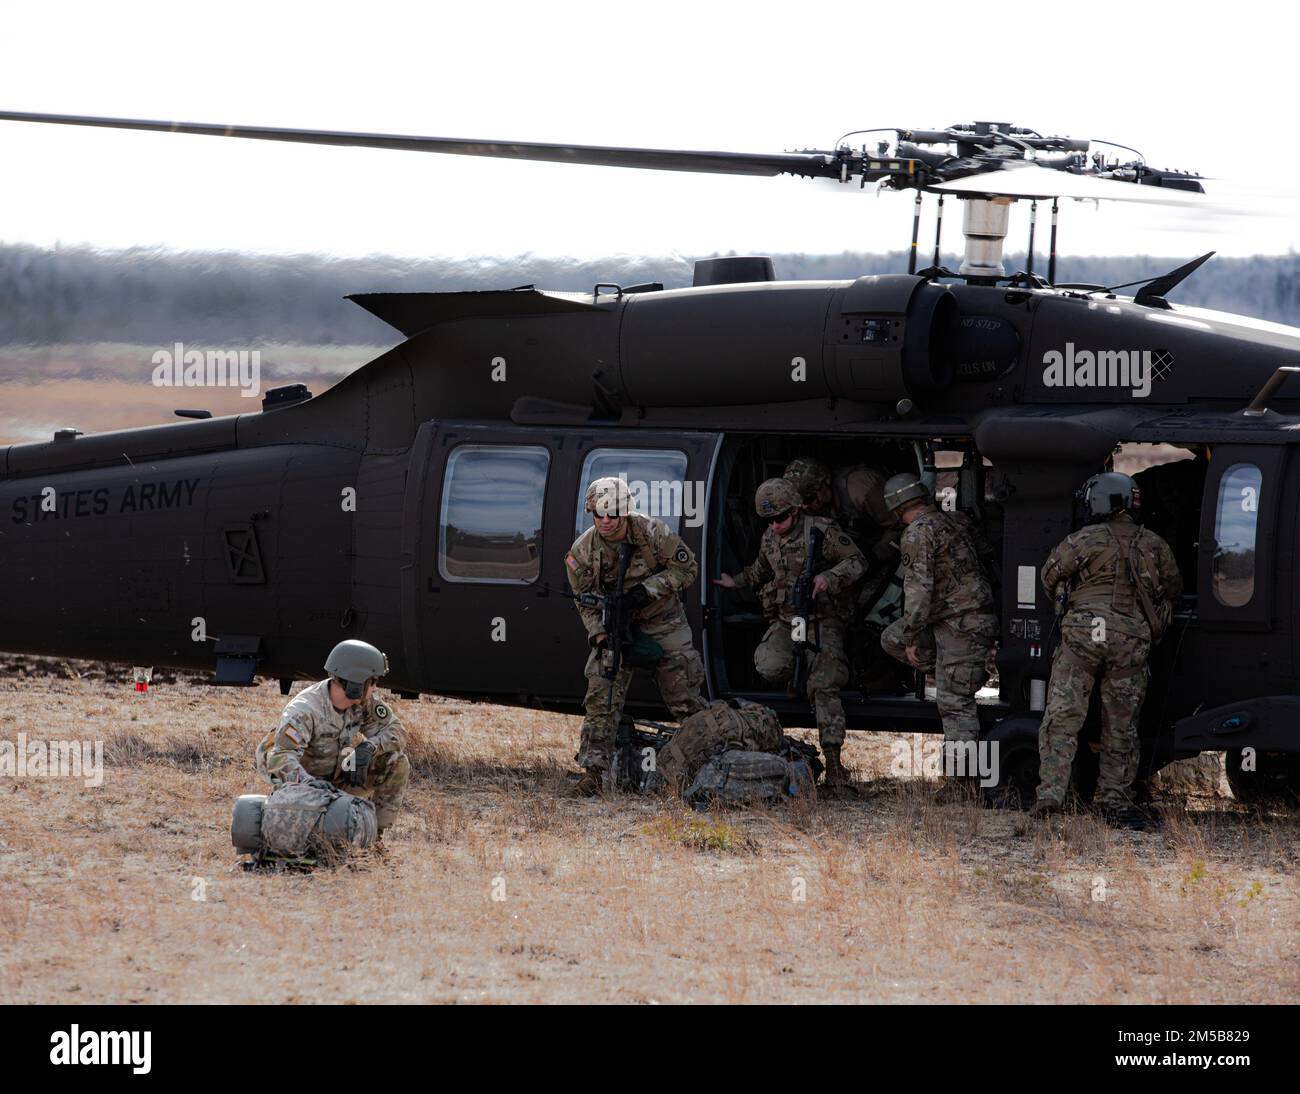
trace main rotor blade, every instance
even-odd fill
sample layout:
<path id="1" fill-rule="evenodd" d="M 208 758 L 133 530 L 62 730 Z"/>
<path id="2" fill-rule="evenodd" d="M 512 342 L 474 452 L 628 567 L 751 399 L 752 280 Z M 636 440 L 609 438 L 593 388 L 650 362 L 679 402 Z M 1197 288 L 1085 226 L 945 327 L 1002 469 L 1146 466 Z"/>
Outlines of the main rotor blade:
<path id="1" fill-rule="evenodd" d="M 1059 197 L 1092 200 L 1124 201 L 1160 205 L 1213 209 L 1216 205 L 1204 195 L 1195 192 L 1110 179 L 1092 177 L 1030 164 L 1023 164 L 940 183 L 932 183 L 926 188 L 938 192 L 1040 199 Z"/>
<path id="2" fill-rule="evenodd" d="M 759 154 L 712 151 L 670 150 L 524 142 L 512 142 L 299 129 L 176 122 L 0 111 L 0 120 L 231 137 L 307 144 L 391 149 L 446 154 L 630 168 L 762 176 L 773 176 L 784 173 L 813 177 L 841 177 L 841 169 L 834 154 L 818 152 Z"/>

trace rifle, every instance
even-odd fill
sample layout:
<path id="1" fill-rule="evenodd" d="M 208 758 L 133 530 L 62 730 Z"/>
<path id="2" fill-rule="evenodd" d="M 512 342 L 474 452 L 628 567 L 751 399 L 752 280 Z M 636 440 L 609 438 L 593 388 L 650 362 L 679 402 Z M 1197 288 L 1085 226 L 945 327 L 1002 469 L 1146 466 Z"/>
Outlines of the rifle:
<path id="1" fill-rule="evenodd" d="M 815 577 L 822 562 L 823 530 L 812 526 L 808 533 L 808 548 L 804 567 L 794 587 L 793 604 L 795 615 L 804 621 L 803 640 L 794 643 L 794 659 L 793 672 L 787 694 L 795 698 L 804 693 L 807 685 L 808 668 L 805 652 L 820 653 L 820 626 L 813 597 Z M 808 629 L 810 622 L 814 630 L 813 641 L 808 641 Z"/>
<path id="2" fill-rule="evenodd" d="M 639 793 L 645 790 L 654 766 L 647 769 L 645 765 L 645 749 L 651 749 L 656 755 L 670 741 L 677 728 L 658 723 L 632 719 L 624 715 L 620 720 L 615 739 L 613 764 L 611 771 L 615 786 L 621 789 Z"/>
<path id="3" fill-rule="evenodd" d="M 575 593 L 570 590 L 563 590 L 563 595 L 575 600 L 583 607 L 598 608 L 601 612 L 601 626 L 610 647 L 611 656 L 610 669 L 601 673 L 610 681 L 609 704 L 613 709 L 617 679 L 623 660 L 624 644 L 630 628 L 630 620 L 625 599 L 625 580 L 633 549 L 632 544 L 626 541 L 619 544 L 615 589 L 608 594 L 584 593 Z"/>

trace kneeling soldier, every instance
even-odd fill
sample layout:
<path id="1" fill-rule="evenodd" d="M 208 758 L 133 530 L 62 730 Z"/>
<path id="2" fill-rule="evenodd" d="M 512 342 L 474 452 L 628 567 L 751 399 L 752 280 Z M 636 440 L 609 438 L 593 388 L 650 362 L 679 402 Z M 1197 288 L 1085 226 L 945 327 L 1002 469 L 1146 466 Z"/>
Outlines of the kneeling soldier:
<path id="1" fill-rule="evenodd" d="M 608 477 L 593 481 L 586 492 L 585 509 L 593 514 L 593 525 L 576 540 L 565 559 L 568 579 L 574 593 L 605 597 L 618 592 L 618 575 L 622 567 L 625 616 L 632 633 L 616 637 L 624 651 L 617 673 L 612 675 L 613 636 L 606 634 L 600 608 L 580 598 L 575 603 L 592 648 L 585 667 L 587 682 L 580 748 L 575 760 L 586 772 L 571 792 L 577 797 L 600 794 L 605 773 L 611 765 L 615 740 L 632 671 L 629 654 L 644 668 L 652 666 L 663 701 L 677 719 L 683 719 L 707 706 L 699 691 L 705 676 L 679 594 L 696 580 L 698 569 L 694 555 L 679 536 L 658 519 L 633 512 L 630 489 L 623 479 Z"/>
<path id="2" fill-rule="evenodd" d="M 288 702 L 275 729 L 264 738 L 256 751 L 256 771 L 274 785 L 321 780 L 358 797 L 369 798 L 374 804 L 379 835 L 393 823 L 401 806 L 410 775 L 410 763 L 404 751 L 407 735 L 394 710 L 373 696 L 376 680 L 388 672 L 387 657 L 374 646 L 358 640 L 347 640 L 336 645 L 324 664 L 330 677 L 303 689 Z"/>

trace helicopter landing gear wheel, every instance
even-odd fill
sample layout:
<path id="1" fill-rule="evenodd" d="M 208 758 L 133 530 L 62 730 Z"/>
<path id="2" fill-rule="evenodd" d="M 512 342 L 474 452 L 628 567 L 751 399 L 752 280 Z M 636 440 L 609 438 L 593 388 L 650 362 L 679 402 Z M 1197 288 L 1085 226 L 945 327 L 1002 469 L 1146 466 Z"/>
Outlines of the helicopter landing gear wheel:
<path id="1" fill-rule="evenodd" d="M 1262 752 L 1254 753 L 1252 770 L 1245 760 L 1244 749 L 1226 752 L 1225 761 L 1227 780 L 1235 798 L 1244 804 L 1297 804 L 1300 800 L 1300 755 L 1288 753 Z"/>
<path id="2" fill-rule="evenodd" d="M 1039 777 L 1039 758 L 1036 742 L 1030 739 L 1001 742 L 998 760 L 998 782 L 994 785 L 980 789 L 983 803 L 991 807 L 1027 809 L 1034 804 Z"/>

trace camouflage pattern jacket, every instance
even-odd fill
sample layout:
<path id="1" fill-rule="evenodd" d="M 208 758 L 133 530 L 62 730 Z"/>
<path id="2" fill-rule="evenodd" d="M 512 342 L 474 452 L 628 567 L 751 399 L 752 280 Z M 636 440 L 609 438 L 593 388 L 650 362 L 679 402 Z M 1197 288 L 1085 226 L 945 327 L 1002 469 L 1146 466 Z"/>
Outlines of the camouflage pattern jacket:
<path id="1" fill-rule="evenodd" d="M 795 618 L 794 595 L 797 583 L 804 569 L 810 530 L 818 527 L 823 533 L 822 556 L 824 568 L 818 574 L 827 580 L 827 592 L 815 599 L 815 619 L 838 618 L 847 620 L 853 612 L 856 587 L 866 571 L 866 563 L 860 550 L 834 520 L 802 514 L 784 536 L 778 536 L 770 525 L 764 530 L 757 559 L 734 577 L 738 585 L 762 589 L 763 606 L 767 616 L 789 622 Z"/>
<path id="2" fill-rule="evenodd" d="M 981 567 L 970 520 L 965 514 L 942 512 L 933 505 L 927 505 L 906 528 L 900 542 L 904 572 L 903 636 L 907 645 L 915 645 L 920 636 L 936 622 L 972 613 L 994 611 L 992 591 Z"/>
<path id="3" fill-rule="evenodd" d="M 358 731 L 375 746 L 378 752 L 399 752 L 405 749 L 406 733 L 395 711 L 373 694 L 366 702 L 339 712 L 333 705 L 329 695 L 330 680 L 326 679 L 303 689 L 286 706 L 277 725 L 257 747 L 256 762 L 259 774 L 291 784 L 312 778 L 335 779 L 338 773 L 343 747 L 352 744 Z"/>
<path id="4" fill-rule="evenodd" d="M 1139 638 L 1158 638 L 1167 617 L 1153 626 L 1142 601 L 1158 612 L 1175 604 L 1182 591 L 1182 581 L 1171 548 L 1162 537 L 1138 525 L 1126 511 L 1111 519 L 1085 526 L 1065 538 L 1050 554 L 1042 570 L 1041 581 L 1048 595 L 1056 602 L 1064 590 L 1070 589 L 1067 612 L 1104 613 L 1110 629 Z"/>
<path id="5" fill-rule="evenodd" d="M 836 517 L 842 529 L 856 537 L 866 553 L 868 564 L 877 567 L 882 563 L 895 568 L 898 563 L 898 546 L 902 531 L 901 521 L 884 505 L 883 488 L 887 477 L 869 464 L 837 469 L 833 474 L 831 484 Z"/>
<path id="6" fill-rule="evenodd" d="M 698 567 L 694 554 L 677 534 L 657 518 L 631 512 L 627 518 L 627 537 L 633 548 L 624 581 L 624 592 L 643 584 L 653 599 L 643 608 L 633 614 L 633 621 L 639 623 L 667 623 L 675 619 L 686 620 L 679 594 L 697 579 Z M 605 594 L 615 591 L 617 583 L 618 549 L 622 541 L 605 540 L 593 525 L 576 540 L 565 559 L 567 577 L 573 592 Z M 601 613 L 599 609 L 575 604 L 590 641 L 601 633 Z"/>

